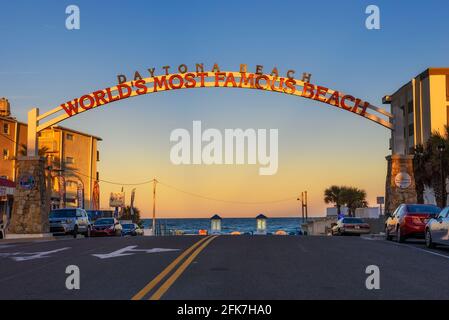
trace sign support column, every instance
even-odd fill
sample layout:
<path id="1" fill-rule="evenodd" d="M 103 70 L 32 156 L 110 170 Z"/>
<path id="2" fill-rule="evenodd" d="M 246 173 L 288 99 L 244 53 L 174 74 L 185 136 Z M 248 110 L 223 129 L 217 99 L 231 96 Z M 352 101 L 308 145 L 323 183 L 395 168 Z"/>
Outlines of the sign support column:
<path id="1" fill-rule="evenodd" d="M 27 156 L 30 157 L 34 157 L 38 156 L 38 147 L 37 130 L 38 122 L 39 110 L 38 108 L 34 108 L 28 112 L 28 118 L 27 139 Z"/>

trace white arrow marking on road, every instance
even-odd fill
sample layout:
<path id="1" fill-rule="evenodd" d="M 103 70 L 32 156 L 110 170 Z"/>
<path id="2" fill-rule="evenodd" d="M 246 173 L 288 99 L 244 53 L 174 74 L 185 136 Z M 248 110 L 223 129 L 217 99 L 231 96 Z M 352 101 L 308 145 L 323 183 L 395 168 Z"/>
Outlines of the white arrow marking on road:
<path id="1" fill-rule="evenodd" d="M 70 247 L 66 247 L 64 248 L 56 249 L 51 251 L 41 252 L 36 252 L 30 253 L 22 252 L 4 253 L 0 253 L 0 258 L 8 258 L 8 257 L 14 260 L 19 262 L 23 261 L 27 261 L 36 259 L 49 258 L 52 253 L 55 253 L 70 249 Z"/>
<path id="2" fill-rule="evenodd" d="M 163 248 L 141 249 L 134 249 L 138 246 L 129 246 L 124 248 L 123 248 L 113 252 L 105 254 L 92 254 L 92 255 L 101 259 L 105 259 L 112 258 L 127 256 L 132 255 L 136 253 L 142 252 L 145 253 L 157 253 L 164 252 L 179 251 L 179 249 L 167 249 Z"/>

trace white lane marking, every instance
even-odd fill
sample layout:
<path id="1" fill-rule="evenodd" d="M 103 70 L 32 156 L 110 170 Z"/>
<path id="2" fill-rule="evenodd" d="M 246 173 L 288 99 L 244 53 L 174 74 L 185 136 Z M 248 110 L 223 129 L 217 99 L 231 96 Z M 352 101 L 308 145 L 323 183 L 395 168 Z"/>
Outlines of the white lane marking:
<path id="1" fill-rule="evenodd" d="M 400 245 L 414 249 L 420 251 L 424 252 L 441 257 L 448 259 L 449 259 L 449 256 L 432 251 L 425 249 L 419 248 L 409 245 L 404 244 L 400 244 Z"/>
<path id="2" fill-rule="evenodd" d="M 133 255 L 140 252 L 147 253 L 155 253 L 164 252 L 179 251 L 179 249 L 167 249 L 163 248 L 141 249 L 134 249 L 138 246 L 129 246 L 124 248 L 123 248 L 110 253 L 104 254 L 92 254 L 92 256 L 99 257 L 97 258 L 104 259 L 113 258 L 126 256 Z"/>
<path id="3" fill-rule="evenodd" d="M 70 249 L 70 247 L 64 247 L 66 248 L 62 248 L 49 251 L 41 252 L 34 252 L 30 253 L 24 252 L 0 253 L 0 258 L 10 258 L 15 261 L 19 262 L 32 260 L 39 259 L 47 258 L 51 257 L 51 254 L 63 251 Z"/>
<path id="4" fill-rule="evenodd" d="M 402 243 L 398 243 L 393 241 L 384 241 L 384 243 L 387 243 L 391 245 L 406 247 L 430 254 L 437 256 L 442 257 L 446 259 L 449 259 L 449 256 L 444 254 L 442 254 L 432 251 L 425 249 L 420 248 L 410 245 Z M 370 239 L 363 239 L 366 240 L 372 240 Z"/>
<path id="5" fill-rule="evenodd" d="M 17 245 L 11 244 L 0 244 L 0 249 L 7 249 L 15 246 Z"/>

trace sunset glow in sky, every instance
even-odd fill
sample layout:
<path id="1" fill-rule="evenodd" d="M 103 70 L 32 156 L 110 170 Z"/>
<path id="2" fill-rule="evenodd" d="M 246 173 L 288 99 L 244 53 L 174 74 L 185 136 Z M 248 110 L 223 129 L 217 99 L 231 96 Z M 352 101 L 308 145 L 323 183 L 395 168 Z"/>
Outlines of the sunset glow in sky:
<path id="1" fill-rule="evenodd" d="M 376 1 L 381 11 L 381 30 L 366 30 L 365 25 L 367 1 L 322 2 L 288 1 L 273 7 L 274 2 L 254 1 L 228 1 L 224 2 L 198 1 L 132 1 L 77 1 L 81 14 L 81 30 L 69 31 L 65 28 L 65 7 L 73 3 L 48 1 L 2 1 L 0 25 L 0 95 L 10 99 L 13 114 L 21 121 L 26 121 L 26 113 L 32 107 L 38 107 L 44 112 L 80 95 L 114 85 L 118 74 L 126 74 L 130 79 L 136 70 L 148 77 L 147 69 L 156 67 L 156 74 L 164 73 L 162 66 L 168 65 L 175 69 L 182 63 L 193 69 L 196 63 L 203 63 L 209 71 L 216 62 L 224 70 L 238 71 L 241 62 L 247 64 L 249 71 L 254 72 L 256 65 L 263 65 L 268 73 L 275 66 L 283 76 L 291 68 L 299 79 L 303 72 L 311 72 L 313 83 L 352 94 L 380 107 L 382 96 L 393 92 L 427 67 L 448 67 L 449 21 L 444 15 L 449 9 L 447 1 L 424 3 L 401 1 Z M 388 129 L 343 110 L 307 99 L 261 91 L 208 88 L 166 92 L 129 99 L 104 106 L 67 120 L 61 125 L 102 137 L 99 168 L 101 179 L 129 184 L 151 180 L 154 176 L 159 180 L 157 205 L 159 217 L 209 217 L 216 213 L 224 217 L 252 217 L 261 212 L 270 217 L 299 216 L 300 208 L 296 197 L 306 189 L 309 195 L 309 213 L 316 216 L 325 214 L 323 190 L 333 184 L 355 186 L 367 190 L 369 204 L 375 206 L 375 197 L 384 195 L 389 133 Z M 191 129 L 194 120 L 200 120 L 205 128 L 279 129 L 279 169 L 275 176 L 261 176 L 258 172 L 259 165 L 205 165 L 175 166 L 170 161 L 170 133 L 177 128 Z M 152 183 L 136 187 L 136 204 L 146 218 L 152 214 Z M 121 187 L 101 182 L 101 207 L 108 208 L 109 192 L 120 191 Z M 178 190 L 226 201 L 214 201 L 184 193 Z M 124 186 L 128 202 L 133 186 Z M 266 202 L 289 199 L 278 203 Z"/>

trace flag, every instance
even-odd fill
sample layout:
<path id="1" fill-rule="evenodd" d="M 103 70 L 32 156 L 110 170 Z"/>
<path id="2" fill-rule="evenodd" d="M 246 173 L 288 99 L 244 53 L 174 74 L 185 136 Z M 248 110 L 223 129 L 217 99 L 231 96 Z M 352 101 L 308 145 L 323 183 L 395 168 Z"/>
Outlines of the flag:
<path id="1" fill-rule="evenodd" d="M 135 193 L 136 189 L 134 189 L 136 188 L 132 189 L 131 196 L 130 211 L 131 216 L 134 216 L 134 207 Z"/>
<path id="2" fill-rule="evenodd" d="M 93 201 L 92 206 L 93 210 L 99 210 L 100 208 L 100 196 L 99 185 L 98 181 L 96 181 L 94 182 L 93 193 Z"/>

